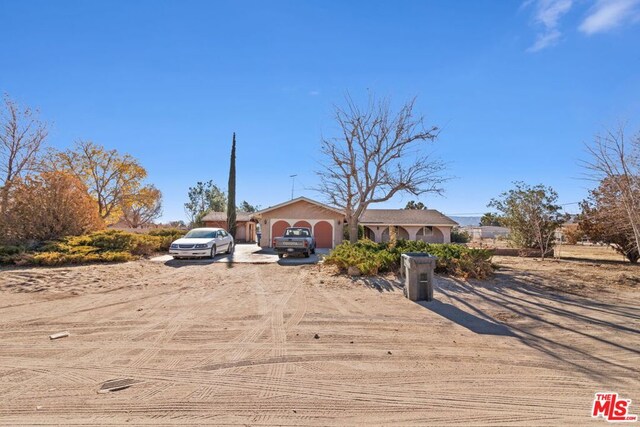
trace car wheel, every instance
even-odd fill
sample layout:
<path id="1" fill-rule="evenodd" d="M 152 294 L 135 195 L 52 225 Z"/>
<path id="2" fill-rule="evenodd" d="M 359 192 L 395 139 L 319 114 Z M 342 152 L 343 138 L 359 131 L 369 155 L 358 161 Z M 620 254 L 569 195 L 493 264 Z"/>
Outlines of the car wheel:
<path id="1" fill-rule="evenodd" d="M 229 245 L 228 245 L 226 253 L 229 254 L 231 254 L 234 248 L 234 243 L 229 243 Z"/>
<path id="2" fill-rule="evenodd" d="M 284 254 L 278 254 L 278 258 L 281 259 L 283 258 Z"/>
<path id="3" fill-rule="evenodd" d="M 216 246 L 214 245 L 211 250 L 210 258 L 213 259 L 216 255 Z"/>

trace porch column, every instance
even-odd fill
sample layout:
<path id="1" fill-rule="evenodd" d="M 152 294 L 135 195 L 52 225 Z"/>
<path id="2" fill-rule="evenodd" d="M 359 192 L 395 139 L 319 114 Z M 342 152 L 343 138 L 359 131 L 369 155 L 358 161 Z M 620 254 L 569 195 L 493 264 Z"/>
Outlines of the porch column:
<path id="1" fill-rule="evenodd" d="M 451 243 L 451 227 L 433 227 L 439 229 L 443 235 L 443 243 Z"/>
<path id="2" fill-rule="evenodd" d="M 422 227 L 416 226 L 404 226 L 403 228 L 408 232 L 409 236 L 409 240 L 413 241 L 417 240 L 417 234 Z"/>
<path id="3" fill-rule="evenodd" d="M 386 226 L 373 226 L 371 228 L 374 233 L 375 237 L 375 242 L 378 242 L 376 243 L 382 242 L 382 237 L 383 231 L 388 227 Z"/>

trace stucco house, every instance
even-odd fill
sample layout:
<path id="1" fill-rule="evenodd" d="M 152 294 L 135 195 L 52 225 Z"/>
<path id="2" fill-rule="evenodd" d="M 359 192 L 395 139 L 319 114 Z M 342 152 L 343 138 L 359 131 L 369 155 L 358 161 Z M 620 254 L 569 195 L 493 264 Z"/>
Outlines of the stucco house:
<path id="1" fill-rule="evenodd" d="M 281 236 L 287 227 L 296 226 L 302 226 L 311 228 L 317 243 L 317 248 L 332 248 L 341 243 L 343 239 L 345 220 L 344 211 L 305 197 L 300 197 L 260 211 L 254 214 L 254 219 L 259 221 L 262 233 L 260 245 L 264 247 L 273 246 L 273 238 Z M 368 209 L 361 217 L 360 224 L 364 226 L 365 237 L 377 242 L 384 242 L 389 240 L 389 227 L 395 226 L 400 239 L 421 240 L 431 243 L 451 243 L 451 229 L 459 224 L 436 210 Z"/>
<path id="2" fill-rule="evenodd" d="M 305 197 L 298 198 L 264 209 L 255 214 L 255 218 L 259 221 L 262 233 L 260 246 L 269 247 L 273 245 L 273 238 L 282 236 L 285 228 L 298 226 L 311 228 L 318 248 L 332 248 L 341 243 L 343 237 L 344 215 L 342 210 L 321 203 Z"/>
<path id="3" fill-rule="evenodd" d="M 430 243 L 451 243 L 451 229 L 459 224 L 435 209 L 419 210 L 391 209 L 367 209 L 360 218 L 360 223 L 364 228 L 365 237 L 376 242 L 388 242 L 390 238 L 390 227 L 395 227 L 398 239 L 413 240 L 420 240 Z"/>
<path id="4" fill-rule="evenodd" d="M 305 197 L 299 197 L 254 213 L 238 212 L 235 240 L 239 242 L 256 242 L 256 230 L 261 230 L 261 238 L 259 245 L 263 247 L 272 247 L 274 238 L 282 236 L 287 227 L 309 227 L 312 231 L 318 248 L 332 248 L 343 242 L 345 216 L 342 210 Z M 451 243 L 451 230 L 457 223 L 437 210 L 369 209 L 361 216 L 360 223 L 364 228 L 365 237 L 376 242 L 385 242 L 390 240 L 390 227 L 396 227 L 398 239 L 421 240 L 430 243 Z M 226 228 L 226 212 L 210 212 L 203 219 L 206 226 Z"/>
<path id="5" fill-rule="evenodd" d="M 236 217 L 236 232 L 234 238 L 236 242 L 256 242 L 256 223 L 253 218 L 254 214 L 245 212 L 237 212 Z M 226 212 L 210 212 L 203 217 L 203 221 L 206 227 L 214 227 L 227 229 L 227 216 Z"/>

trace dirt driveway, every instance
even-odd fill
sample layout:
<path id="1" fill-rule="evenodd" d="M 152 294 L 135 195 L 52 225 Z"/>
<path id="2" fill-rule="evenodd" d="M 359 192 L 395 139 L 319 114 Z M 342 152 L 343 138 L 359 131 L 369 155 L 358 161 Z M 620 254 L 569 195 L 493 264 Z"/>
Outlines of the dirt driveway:
<path id="1" fill-rule="evenodd" d="M 143 261 L 118 265 L 0 271 L 0 424 L 107 424 L 380 425 L 506 424 L 515 425 L 605 424 L 602 420 L 591 421 L 590 408 L 595 391 L 615 391 L 633 400 L 632 413 L 640 413 L 640 312 L 637 288 L 625 286 L 593 297 L 544 290 L 545 273 L 508 266 L 491 281 L 473 284 L 451 279 L 438 278 L 435 302 L 419 305 L 406 300 L 390 280 L 379 279 L 356 282 L 327 274 L 317 266 L 283 267 L 277 264 L 260 265 L 215 263 L 174 267 L 155 262 Z M 128 377 L 136 382 L 131 388 L 104 394 L 97 393 L 103 381 Z M 68 330 L 71 336 L 50 342 L 48 334 Z"/>

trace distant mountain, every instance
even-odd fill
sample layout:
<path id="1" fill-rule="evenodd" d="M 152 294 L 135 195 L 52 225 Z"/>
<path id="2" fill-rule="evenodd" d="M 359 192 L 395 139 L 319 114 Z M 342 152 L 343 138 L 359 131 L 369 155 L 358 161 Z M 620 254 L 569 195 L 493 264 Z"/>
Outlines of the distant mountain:
<path id="1" fill-rule="evenodd" d="M 451 219 L 459 223 L 460 226 L 479 226 L 481 217 L 479 216 L 449 216 Z"/>

